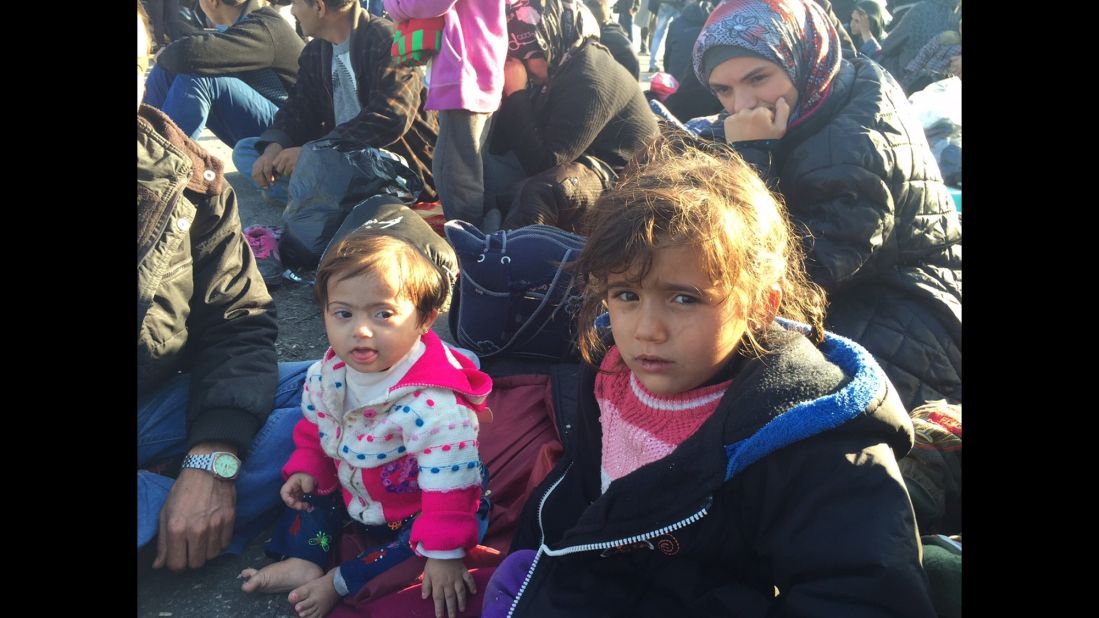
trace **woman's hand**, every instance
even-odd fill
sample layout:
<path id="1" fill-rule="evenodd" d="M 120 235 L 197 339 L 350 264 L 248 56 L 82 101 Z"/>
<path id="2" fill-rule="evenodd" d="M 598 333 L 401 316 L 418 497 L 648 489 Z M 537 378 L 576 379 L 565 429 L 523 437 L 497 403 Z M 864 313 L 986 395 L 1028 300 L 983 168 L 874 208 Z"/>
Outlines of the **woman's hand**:
<path id="1" fill-rule="evenodd" d="M 290 508 L 301 511 L 303 510 L 311 511 L 313 506 L 301 499 L 306 494 L 311 494 L 316 488 L 316 480 L 309 474 L 302 472 L 291 474 L 280 490 L 280 495 L 286 505 Z"/>
<path id="2" fill-rule="evenodd" d="M 509 56 L 505 60 L 503 94 L 505 97 L 513 93 L 526 89 L 528 85 L 528 76 L 526 68 L 522 61 Z"/>
<path id="3" fill-rule="evenodd" d="M 731 144 L 737 142 L 753 140 L 780 139 L 785 135 L 791 110 L 785 99 L 779 98 L 776 102 L 774 111 L 764 106 L 743 110 L 727 117 L 724 122 L 724 126 L 726 141 Z"/>
<path id="4" fill-rule="evenodd" d="M 433 598 L 436 618 L 443 618 L 445 609 L 448 618 L 455 618 L 458 613 L 466 610 L 467 587 L 470 595 L 476 594 L 476 584 L 461 558 L 453 559 L 440 559 L 428 558 L 423 575 L 422 590 L 422 599 Z"/>

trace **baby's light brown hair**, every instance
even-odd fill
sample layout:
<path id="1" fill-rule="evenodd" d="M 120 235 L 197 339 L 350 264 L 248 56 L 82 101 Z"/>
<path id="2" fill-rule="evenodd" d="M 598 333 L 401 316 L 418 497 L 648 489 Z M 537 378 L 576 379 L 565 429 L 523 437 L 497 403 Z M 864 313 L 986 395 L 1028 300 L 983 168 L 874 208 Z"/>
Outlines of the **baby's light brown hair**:
<path id="1" fill-rule="evenodd" d="M 405 239 L 378 229 L 359 228 L 342 239 L 326 253 L 319 266 L 315 278 L 314 294 L 323 312 L 328 304 L 328 285 L 331 280 L 340 281 L 378 271 L 398 269 L 400 283 L 400 294 L 412 301 L 416 308 L 420 326 L 425 323 L 433 310 L 446 311 L 450 298 L 450 284 L 446 273 L 420 249 Z"/>

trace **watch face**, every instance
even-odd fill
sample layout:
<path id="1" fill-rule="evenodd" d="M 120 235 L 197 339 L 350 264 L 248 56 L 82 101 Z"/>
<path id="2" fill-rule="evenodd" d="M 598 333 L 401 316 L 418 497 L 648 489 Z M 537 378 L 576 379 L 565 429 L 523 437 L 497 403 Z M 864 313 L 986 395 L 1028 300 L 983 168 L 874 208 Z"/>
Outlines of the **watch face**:
<path id="1" fill-rule="evenodd" d="M 217 456 L 213 463 L 213 471 L 217 476 L 225 478 L 232 478 L 237 474 L 240 464 L 237 458 L 230 454 L 226 453 Z"/>

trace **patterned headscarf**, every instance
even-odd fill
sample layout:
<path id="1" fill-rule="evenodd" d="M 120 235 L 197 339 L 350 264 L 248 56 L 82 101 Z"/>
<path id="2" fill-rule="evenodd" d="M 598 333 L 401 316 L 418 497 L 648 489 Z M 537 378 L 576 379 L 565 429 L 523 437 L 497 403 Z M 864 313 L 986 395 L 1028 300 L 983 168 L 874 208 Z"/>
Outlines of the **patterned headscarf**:
<path id="1" fill-rule="evenodd" d="M 707 52 L 719 47 L 735 47 L 775 63 L 785 70 L 798 92 L 797 108 L 792 111 L 788 127 L 792 127 L 808 118 L 828 96 L 834 78 L 839 70 L 842 59 L 838 34 L 822 9 L 812 0 L 726 0 L 711 13 L 694 46 L 693 55 L 694 69 L 701 83 L 706 85 L 713 66 L 704 66 Z"/>
<path id="2" fill-rule="evenodd" d="M 582 2 L 575 0 L 509 0 L 506 9 L 510 56 L 523 60 L 534 57 L 540 57 L 546 59 L 551 76 L 565 62 L 570 52 L 590 37 L 598 38 L 600 34 L 599 24 L 592 13 Z"/>

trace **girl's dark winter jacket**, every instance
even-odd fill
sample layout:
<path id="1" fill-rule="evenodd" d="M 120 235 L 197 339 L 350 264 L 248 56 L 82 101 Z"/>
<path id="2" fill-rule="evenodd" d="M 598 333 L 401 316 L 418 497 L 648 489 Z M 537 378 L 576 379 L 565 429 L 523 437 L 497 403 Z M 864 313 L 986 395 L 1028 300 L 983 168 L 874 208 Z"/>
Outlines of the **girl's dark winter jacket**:
<path id="1" fill-rule="evenodd" d="M 775 353 L 763 359 L 736 358 L 733 382 L 710 420 L 668 456 L 613 482 L 605 494 L 600 494 L 601 426 L 593 394 L 595 369 L 582 368 L 577 425 L 565 457 L 531 495 L 512 549 L 538 549 L 538 555 L 513 606 L 512 616 L 562 617 L 611 616 L 933 616 L 922 568 L 911 503 L 896 463 L 913 445 L 912 425 L 883 373 L 864 349 L 832 334 L 818 350 L 802 335 L 775 327 L 767 339 Z"/>

